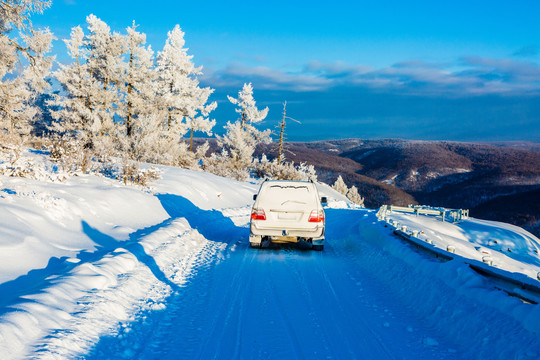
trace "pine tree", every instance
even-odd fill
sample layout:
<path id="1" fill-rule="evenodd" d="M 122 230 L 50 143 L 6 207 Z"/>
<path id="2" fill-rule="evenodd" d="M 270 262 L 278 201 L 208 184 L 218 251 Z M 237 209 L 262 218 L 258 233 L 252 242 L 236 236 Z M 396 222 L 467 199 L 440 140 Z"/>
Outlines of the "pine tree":
<path id="1" fill-rule="evenodd" d="M 217 103 L 206 104 L 214 89 L 199 87 L 197 76 L 202 74 L 202 66 L 196 67 L 192 61 L 193 56 L 187 53 L 188 49 L 185 47 L 184 33 L 177 24 L 174 29 L 168 33 L 167 41 L 162 51 L 158 53 L 157 65 L 158 79 L 158 103 L 165 115 L 163 126 L 177 141 L 190 130 L 190 150 L 193 150 L 192 146 L 193 132 L 200 131 L 210 134 L 215 121 L 208 119 L 209 113 L 217 107 Z"/>
<path id="2" fill-rule="evenodd" d="M 218 144 L 222 149 L 221 154 L 212 154 L 209 158 L 205 159 L 203 168 L 207 171 L 222 176 L 232 177 L 238 180 L 245 180 L 250 174 L 251 169 L 256 168 L 256 172 L 274 172 L 272 163 L 266 160 L 253 162 L 253 154 L 258 143 L 271 143 L 270 130 L 260 131 L 253 125 L 263 120 L 268 115 L 268 108 L 259 111 L 253 96 L 253 89 L 251 84 L 244 84 L 243 89 L 239 91 L 239 98 L 228 97 L 231 102 L 237 106 L 236 112 L 241 115 L 234 123 L 229 121 L 225 127 L 226 133 L 223 137 L 218 137 Z"/>
<path id="3" fill-rule="evenodd" d="M 117 33 L 111 33 L 110 27 L 104 22 L 92 14 L 87 17 L 89 34 L 86 38 L 86 42 L 88 50 L 87 65 L 91 80 L 92 89 L 95 101 L 90 105 L 99 117 L 101 123 L 99 133 L 100 136 L 115 136 L 117 131 L 114 120 L 121 99 L 120 87 L 122 80 L 122 57 L 125 51 L 126 44 L 123 36 Z"/>
<path id="4" fill-rule="evenodd" d="M 232 123 L 228 122 L 225 127 L 226 131 L 226 135 L 222 138 L 220 142 L 229 152 L 231 157 L 238 168 L 246 168 L 251 166 L 253 154 L 257 145 L 262 143 L 266 144 L 271 142 L 270 134 L 270 130 L 259 131 L 254 125 L 265 119 L 269 110 L 267 106 L 265 109 L 259 110 L 253 97 L 253 88 L 251 83 L 244 85 L 237 98 L 228 96 L 229 101 L 237 106 L 236 112 L 241 115 L 236 122 Z"/>
<path id="5" fill-rule="evenodd" d="M 1 0 L 0 5 L 0 129 L 12 135 L 26 134 L 30 132 L 32 121 L 39 109 L 31 103 L 39 93 L 44 91 L 49 85 L 45 78 L 51 67 L 53 58 L 45 56 L 50 48 L 53 37 L 52 33 L 47 29 L 38 31 L 34 29 L 29 19 L 30 15 L 35 12 L 40 13 L 50 5 L 50 1 L 38 0 L 19 1 L 15 0 Z"/>
<path id="6" fill-rule="evenodd" d="M 125 69 L 123 76 L 124 81 L 121 82 L 125 96 L 123 115 L 125 124 L 125 133 L 128 137 L 133 137 L 137 127 L 136 123 L 144 117 L 152 113 L 155 100 L 155 96 L 156 90 L 154 81 L 156 77 L 156 73 L 153 67 L 153 53 L 150 47 L 145 47 L 146 39 L 146 35 L 137 31 L 137 26 L 134 21 L 132 27 L 127 28 L 127 35 L 125 40 L 127 51 L 127 63 L 123 65 Z"/>
<path id="7" fill-rule="evenodd" d="M 243 130 L 250 130 L 249 127 L 255 124 L 260 122 L 265 119 L 269 111 L 268 107 L 262 110 L 257 110 L 256 103 L 253 97 L 253 87 L 251 83 L 247 84 L 244 84 L 242 90 L 239 91 L 239 95 L 237 99 L 230 96 L 228 96 L 229 101 L 234 104 L 238 106 L 238 107 L 235 111 L 240 114 L 240 119 L 239 117 L 240 124 Z"/>
<path id="8" fill-rule="evenodd" d="M 336 181 L 332 186 L 333 189 L 342 194 L 345 195 L 347 194 L 349 190 L 347 186 L 340 175 L 339 175 Z"/>
<path id="9" fill-rule="evenodd" d="M 69 54 L 74 61 L 72 64 L 64 65 L 60 63 L 58 71 L 54 72 L 54 76 L 63 88 L 63 92 L 55 94 L 49 104 L 52 116 L 56 121 L 53 126 L 53 130 L 60 134 L 65 134 L 73 136 L 77 135 L 84 144 L 88 143 L 91 139 L 93 135 L 98 133 L 101 127 L 101 122 L 99 117 L 94 109 L 97 103 L 97 95 L 101 90 L 90 76 L 87 60 L 88 53 L 87 48 L 87 44 L 84 38 L 84 33 L 81 27 L 77 26 L 72 29 L 70 39 L 64 39 Z"/>
<path id="10" fill-rule="evenodd" d="M 348 191 L 346 195 L 349 200 L 358 205 L 363 206 L 364 206 L 364 198 L 361 196 L 360 195 L 357 188 L 353 185 Z"/>
<path id="11" fill-rule="evenodd" d="M 217 102 L 213 102 L 207 105 L 206 104 L 210 95 L 215 91 L 208 87 L 206 88 L 198 88 L 195 92 L 196 104 L 196 109 L 199 115 L 192 117 L 186 117 L 186 123 L 190 131 L 190 141 L 189 150 L 193 153 L 193 139 L 195 130 L 208 134 L 206 135 L 212 135 L 212 129 L 215 125 L 217 121 L 209 119 L 209 114 L 217 108 Z"/>

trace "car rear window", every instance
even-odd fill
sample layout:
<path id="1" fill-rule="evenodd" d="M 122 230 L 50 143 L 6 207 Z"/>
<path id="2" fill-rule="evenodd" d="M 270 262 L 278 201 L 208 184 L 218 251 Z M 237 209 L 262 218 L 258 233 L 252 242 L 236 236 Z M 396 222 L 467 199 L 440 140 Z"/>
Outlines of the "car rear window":
<path id="1" fill-rule="evenodd" d="M 260 193 L 260 201 L 267 206 L 280 206 L 286 203 L 297 203 L 301 205 L 311 205 L 316 204 L 317 198 L 313 187 L 305 185 L 288 185 L 272 184 L 262 189 Z"/>

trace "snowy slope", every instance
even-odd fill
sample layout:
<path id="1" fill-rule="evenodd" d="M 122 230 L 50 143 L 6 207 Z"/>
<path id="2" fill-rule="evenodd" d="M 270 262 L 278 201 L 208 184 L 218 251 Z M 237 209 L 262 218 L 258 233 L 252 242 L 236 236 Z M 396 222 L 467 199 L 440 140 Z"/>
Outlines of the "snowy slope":
<path id="1" fill-rule="evenodd" d="M 200 357 L 255 358 L 312 357 L 353 358 L 371 354 L 371 358 L 487 358 L 493 351 L 498 357 L 535 358 L 540 355 L 540 312 L 537 305 L 525 304 L 503 292 L 462 263 L 435 261 L 414 251 L 394 236 L 375 216 L 375 212 L 357 208 L 324 184 L 319 186 L 321 194 L 330 197 L 327 213 L 327 249 L 321 253 L 294 248 L 253 250 L 248 247 L 247 235 L 252 197 L 259 185 L 254 182 L 240 182 L 199 172 L 161 166 L 164 177 L 147 188 L 126 185 L 98 176 L 71 177 L 64 182 L 0 177 L 0 359 L 37 358 L 157 358 Z M 533 277 L 538 266 L 538 240 L 521 229 L 505 224 L 472 220 L 454 226 L 434 219 L 391 214 L 401 224 L 419 228 L 441 247 L 453 243 L 462 255 L 481 260 L 482 249 L 489 249 L 497 264 Z"/>

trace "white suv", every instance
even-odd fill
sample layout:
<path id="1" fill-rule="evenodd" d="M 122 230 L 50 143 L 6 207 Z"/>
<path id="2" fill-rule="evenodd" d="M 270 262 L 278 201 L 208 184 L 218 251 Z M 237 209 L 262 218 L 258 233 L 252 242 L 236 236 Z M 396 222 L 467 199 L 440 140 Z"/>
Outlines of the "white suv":
<path id="1" fill-rule="evenodd" d="M 326 203 L 326 197 L 320 198 L 314 182 L 290 181 L 265 181 L 261 186 L 258 194 L 253 196 L 255 201 L 252 209 L 249 240 L 252 247 L 260 248 L 264 240 L 278 243 L 297 242 L 302 241 L 311 243 L 314 250 L 324 250 L 325 216 L 322 204 Z"/>

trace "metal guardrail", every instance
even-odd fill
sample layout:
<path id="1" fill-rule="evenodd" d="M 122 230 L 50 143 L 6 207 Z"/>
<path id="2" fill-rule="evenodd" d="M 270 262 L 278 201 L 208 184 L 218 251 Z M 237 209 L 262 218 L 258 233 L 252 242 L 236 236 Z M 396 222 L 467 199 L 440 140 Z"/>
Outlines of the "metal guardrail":
<path id="1" fill-rule="evenodd" d="M 411 213 L 417 216 L 420 214 L 426 215 L 430 215 L 441 216 L 443 222 L 449 219 L 454 223 L 464 219 L 468 219 L 469 215 L 469 209 L 457 209 L 435 208 L 417 205 L 405 207 L 390 205 L 382 205 L 377 213 L 377 217 L 380 219 L 385 219 L 387 211 L 400 212 Z"/>
<path id="2" fill-rule="evenodd" d="M 418 206 L 400 207 L 383 205 L 378 211 L 376 216 L 387 223 L 394 228 L 393 233 L 402 239 L 411 243 L 420 249 L 435 256 L 437 258 L 443 261 L 457 260 L 466 264 L 472 269 L 480 274 L 492 279 L 497 282 L 496 288 L 504 291 L 511 295 L 533 304 L 540 304 L 540 283 L 523 273 L 516 273 L 499 268 L 493 263 L 493 259 L 489 256 L 483 256 L 481 261 L 458 255 L 454 246 L 448 245 L 446 250 L 438 247 L 429 239 L 420 239 L 418 230 L 413 230 L 410 234 L 407 230 L 406 226 L 399 226 L 398 221 L 393 221 L 386 216 L 388 211 L 398 211 L 410 213 L 442 216 L 442 222 L 448 215 L 455 221 L 468 218 L 469 211 L 460 209 L 454 210 L 441 208 L 437 209 Z M 536 276 L 540 282 L 540 271 Z"/>
<path id="3" fill-rule="evenodd" d="M 531 303 L 536 304 L 540 303 L 540 283 L 522 273 L 516 273 L 493 266 L 492 261 L 481 261 L 458 255 L 453 251 L 446 251 L 434 245 L 430 242 L 422 240 L 412 234 L 410 234 L 404 230 L 396 229 L 392 232 L 402 239 L 411 243 L 421 249 L 445 261 L 456 260 L 468 265 L 472 269 L 482 275 L 500 282 L 498 285 L 503 290 L 509 294 Z M 540 272 L 537 279 L 540 280 Z M 508 284 L 511 286 L 504 286 Z"/>

